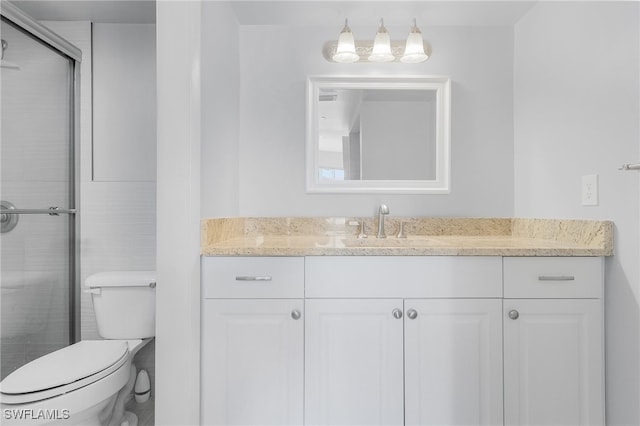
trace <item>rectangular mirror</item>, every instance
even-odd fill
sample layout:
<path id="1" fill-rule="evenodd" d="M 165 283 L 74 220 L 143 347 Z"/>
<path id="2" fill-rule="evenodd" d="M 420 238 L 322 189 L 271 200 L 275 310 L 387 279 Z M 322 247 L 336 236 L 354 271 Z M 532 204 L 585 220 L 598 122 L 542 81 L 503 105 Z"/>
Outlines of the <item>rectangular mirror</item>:
<path id="1" fill-rule="evenodd" d="M 450 193 L 450 79 L 446 77 L 353 77 L 311 76 L 307 83 L 307 193 Z"/>

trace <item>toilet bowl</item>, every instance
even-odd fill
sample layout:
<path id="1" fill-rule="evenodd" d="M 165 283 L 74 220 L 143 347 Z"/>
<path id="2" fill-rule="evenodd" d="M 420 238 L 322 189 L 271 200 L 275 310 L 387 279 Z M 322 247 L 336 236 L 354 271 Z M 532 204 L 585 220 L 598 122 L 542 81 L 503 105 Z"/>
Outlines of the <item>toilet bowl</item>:
<path id="1" fill-rule="evenodd" d="M 102 329 L 110 338 L 106 340 L 89 340 L 79 342 L 39 358 L 14 371 L 0 383 L 1 425 L 36 425 L 57 424 L 90 426 L 112 424 L 120 425 L 123 414 L 117 402 L 124 398 L 123 390 L 131 391 L 135 377 L 135 368 L 132 364 L 134 355 L 153 338 L 155 323 L 155 275 L 151 272 L 104 273 L 98 277 L 92 276 L 87 282 L 93 297 L 97 321 L 102 323 Z M 127 306 L 138 306 L 134 313 L 122 310 L 123 303 Z M 140 338 L 113 338 L 119 336 L 130 336 L 133 328 Z M 134 326 L 128 326 L 127 319 L 137 322 Z M 111 322 L 109 314 L 118 318 Z M 146 328 L 138 326 L 144 321 Z M 104 337 L 99 324 L 99 333 Z M 148 321 L 150 315 L 154 320 Z"/>
<path id="2" fill-rule="evenodd" d="M 103 411 L 129 380 L 132 360 L 136 352 L 151 339 L 126 341 L 115 340 L 82 341 L 42 357 L 20 368 L 7 377 L 0 385 L 0 394 L 2 409 L 2 424 L 56 424 L 101 425 L 100 419 L 109 415 Z"/>

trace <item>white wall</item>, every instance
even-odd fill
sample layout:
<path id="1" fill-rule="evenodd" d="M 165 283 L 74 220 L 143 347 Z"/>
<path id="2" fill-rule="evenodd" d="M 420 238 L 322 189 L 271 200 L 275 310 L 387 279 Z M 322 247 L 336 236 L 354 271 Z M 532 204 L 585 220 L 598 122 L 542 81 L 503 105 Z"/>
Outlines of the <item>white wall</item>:
<path id="1" fill-rule="evenodd" d="M 516 217 L 597 218 L 613 220 L 615 225 L 614 247 L 615 255 L 606 261 L 606 343 L 607 425 L 640 425 L 640 317 L 638 307 L 640 292 L 640 273 L 638 260 L 640 256 L 640 186 L 637 172 L 623 172 L 616 170 L 622 163 L 640 161 L 639 88 L 639 27 L 639 3 L 573 2 L 561 3 L 541 2 L 516 24 L 515 30 L 514 139 L 515 213 Z M 581 206 L 581 175 L 598 174 L 600 179 L 600 204 L 596 207 Z"/>
<path id="2" fill-rule="evenodd" d="M 202 118 L 202 217 L 235 216 L 238 212 L 238 148 L 240 91 L 239 60 L 239 43 L 238 24 L 228 2 L 208 2 L 202 3 L 202 21 L 207 24 L 202 26 L 202 38 L 208 42 L 202 52 L 202 70 L 204 77 L 202 83 Z"/>
<path id="3" fill-rule="evenodd" d="M 157 384 L 155 424 L 160 425 L 199 425 L 200 297 L 200 239 L 201 195 L 200 191 L 201 117 L 204 121 L 201 106 L 201 59 L 202 3 L 198 1 L 159 1 L 157 5 L 157 40 L 158 158 L 157 241 L 157 267 L 158 281 L 156 291 L 157 302 L 156 345 Z"/>
<path id="4" fill-rule="evenodd" d="M 240 26 L 239 30 L 239 133 L 237 170 L 233 170 L 235 152 L 232 144 L 225 145 L 223 153 L 217 154 L 211 129 L 203 128 L 203 164 L 202 194 L 203 216 L 234 214 L 251 216 L 306 215 L 371 215 L 380 201 L 389 204 L 393 215 L 510 216 L 513 212 L 512 76 L 513 44 L 512 29 L 508 27 L 458 27 L 425 29 L 424 33 L 434 46 L 433 58 L 422 64 L 338 64 L 325 62 L 320 52 L 323 42 L 336 36 L 336 28 L 265 26 Z M 305 195 L 305 80 L 311 74 L 388 75 L 451 75 L 453 84 L 452 89 L 452 191 L 450 195 Z M 204 122 L 213 118 L 208 113 L 220 91 L 206 89 L 203 94 Z M 221 52 L 220 40 L 205 32 L 203 52 Z M 205 89 L 209 79 L 225 78 L 233 68 L 218 70 L 207 69 L 203 82 Z M 214 177 L 204 166 L 214 169 L 225 155 L 230 155 L 231 165 Z M 237 121 L 230 120 L 218 129 L 233 139 Z M 224 191 L 236 191 L 238 199 L 223 196 L 216 186 L 224 182 Z M 218 21 L 213 17 L 207 21 L 209 27 L 215 27 Z M 388 27 L 389 31 L 404 33 L 407 29 Z M 354 32 L 365 33 L 367 28 L 353 28 Z M 237 80 L 230 78 L 229 85 L 235 85 Z M 225 55 L 232 50 L 224 46 Z M 212 5 L 205 3 L 205 12 Z M 228 63 L 235 61 L 232 53 Z"/>
<path id="5" fill-rule="evenodd" d="M 155 24 L 116 24 L 94 23 L 92 40 L 93 54 L 93 76 L 95 83 L 93 89 L 93 148 L 92 180 L 97 181 L 115 182 L 120 181 L 141 181 L 156 182 L 156 144 L 155 109 L 156 103 L 155 64 Z"/>

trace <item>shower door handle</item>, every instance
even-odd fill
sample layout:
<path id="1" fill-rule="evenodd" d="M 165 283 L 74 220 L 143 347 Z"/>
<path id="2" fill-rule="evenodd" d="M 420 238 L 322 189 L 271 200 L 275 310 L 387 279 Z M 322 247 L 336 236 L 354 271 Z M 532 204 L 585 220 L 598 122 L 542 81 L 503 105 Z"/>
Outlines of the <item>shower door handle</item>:
<path id="1" fill-rule="evenodd" d="M 14 229 L 17 225 L 19 219 L 19 215 L 25 214 L 30 215 L 46 214 L 52 216 L 57 216 L 64 214 L 74 215 L 77 213 L 77 209 L 64 209 L 54 206 L 50 207 L 47 209 L 16 209 L 14 205 L 10 202 L 5 200 L 0 200 L 0 233 L 5 233 Z"/>
<path id="2" fill-rule="evenodd" d="M 76 214 L 78 209 L 64 209 L 57 207 L 50 207 L 47 209 L 7 209 L 3 208 L 0 212 L 2 214 L 12 215 L 27 214 L 47 214 L 52 216 L 56 216 L 62 214 Z"/>

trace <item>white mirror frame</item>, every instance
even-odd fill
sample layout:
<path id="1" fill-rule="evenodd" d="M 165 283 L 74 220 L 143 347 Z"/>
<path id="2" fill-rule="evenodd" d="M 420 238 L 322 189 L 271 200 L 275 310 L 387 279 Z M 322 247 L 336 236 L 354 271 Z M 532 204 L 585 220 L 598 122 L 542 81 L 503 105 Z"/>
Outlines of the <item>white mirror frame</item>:
<path id="1" fill-rule="evenodd" d="M 374 77 L 332 76 L 311 76 L 307 78 L 306 155 L 306 193 L 364 193 L 413 194 L 450 194 L 450 170 L 451 166 L 450 151 L 450 85 L 450 78 L 439 76 L 413 77 Z M 326 182 L 320 182 L 318 176 L 319 117 L 319 94 L 321 89 L 369 89 L 394 89 L 435 90 L 437 107 L 436 130 L 436 175 L 434 180 L 352 180 Z"/>

